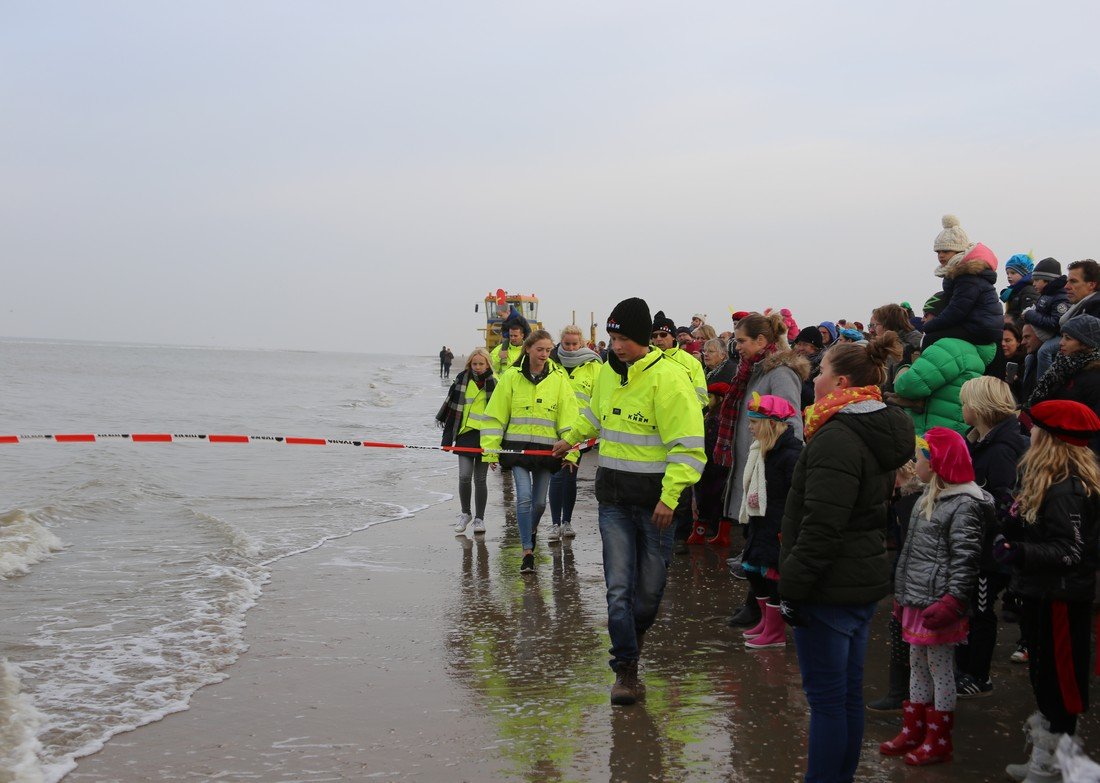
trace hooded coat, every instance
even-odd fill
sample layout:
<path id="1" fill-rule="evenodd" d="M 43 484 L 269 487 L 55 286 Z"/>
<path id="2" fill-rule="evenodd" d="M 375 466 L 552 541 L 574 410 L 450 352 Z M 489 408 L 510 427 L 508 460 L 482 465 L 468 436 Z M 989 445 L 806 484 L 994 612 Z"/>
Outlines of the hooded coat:
<path id="1" fill-rule="evenodd" d="M 896 471 L 913 457 L 914 433 L 912 420 L 899 408 L 887 406 L 860 413 L 856 404 L 837 413 L 819 429 L 802 451 L 795 469 L 781 525 L 780 579 L 779 592 L 783 599 L 817 604 L 862 605 L 876 602 L 891 592 L 891 564 L 886 551 L 885 536 Z"/>
<path id="2" fill-rule="evenodd" d="M 1048 281 L 1042 293 L 1036 302 L 1033 308 L 1026 309 L 1023 313 L 1023 322 L 1033 325 L 1038 336 L 1044 341 L 1060 334 L 1060 319 L 1069 310 L 1070 306 L 1065 288 L 1067 281 L 1066 276 L 1062 275 L 1054 280 Z"/>
<path id="3" fill-rule="evenodd" d="M 787 401 L 796 410 L 801 411 L 802 382 L 808 377 L 810 366 L 806 359 L 788 349 L 779 351 L 758 362 L 752 369 L 743 398 L 740 403 L 733 444 L 734 458 L 727 480 L 724 503 L 723 516 L 736 521 L 741 509 L 743 492 L 742 481 L 749 451 L 753 438 L 748 425 L 747 407 L 754 392 L 764 395 L 774 395 Z M 791 431 L 800 442 L 803 437 L 803 417 L 799 415 L 790 419 Z"/>
<path id="4" fill-rule="evenodd" d="M 976 345 L 960 339 L 945 338 L 927 348 L 908 370 L 894 380 L 894 389 L 898 396 L 911 400 L 924 401 L 923 410 L 909 409 L 918 434 L 923 434 L 932 427 L 945 426 L 965 435 L 969 428 L 963 419 L 959 393 L 963 384 L 970 379 L 981 376 L 997 351 L 994 344 Z"/>
<path id="5" fill-rule="evenodd" d="M 757 566 L 776 567 L 779 559 L 779 536 L 785 505 L 790 488 L 795 467 L 803 447 L 801 440 L 795 437 L 789 427 L 782 434 L 764 459 L 764 475 L 766 490 L 766 510 L 764 516 L 750 516 L 746 533 L 746 543 L 742 556 L 743 561 Z"/>
<path id="6" fill-rule="evenodd" d="M 979 344 L 1000 342 L 1002 336 L 1004 312 L 996 287 L 997 275 L 989 259 L 993 256 L 979 243 L 964 254 L 958 254 L 945 265 L 943 288 L 946 304 L 941 312 L 924 325 L 924 332 L 928 337 L 927 344 L 944 337 L 958 337 Z"/>

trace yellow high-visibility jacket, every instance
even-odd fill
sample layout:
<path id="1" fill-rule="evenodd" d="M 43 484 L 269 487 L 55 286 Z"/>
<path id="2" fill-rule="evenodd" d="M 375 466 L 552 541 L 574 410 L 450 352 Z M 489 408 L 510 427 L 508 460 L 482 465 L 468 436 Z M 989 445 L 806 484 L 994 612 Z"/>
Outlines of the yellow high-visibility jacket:
<path id="1" fill-rule="evenodd" d="M 602 367 L 594 388 L 590 410 L 578 418 L 564 439 L 572 445 L 597 435 L 600 439 L 596 491 L 598 502 L 655 507 L 658 500 L 675 509 L 682 492 L 699 480 L 706 463 L 703 419 L 697 396 L 683 367 L 653 347 L 647 355 L 627 367 L 611 356 Z M 497 390 L 490 404 L 496 403 Z"/>
<path id="2" fill-rule="evenodd" d="M 556 442 L 567 435 L 577 416 L 578 408 L 575 395 L 567 373 L 560 365 L 548 361 L 549 370 L 536 386 L 527 374 L 528 360 L 525 356 L 520 365 L 509 370 L 498 379 L 497 386 L 485 410 L 485 420 L 481 424 L 481 448 L 486 449 L 551 449 Z M 506 468 L 516 465 L 530 469 L 543 468 L 553 470 L 560 468 L 561 461 L 548 456 L 502 455 L 486 453 L 482 461 L 491 462 L 500 461 Z M 565 458 L 573 463 L 577 460 L 577 452 L 572 452 Z"/>
<path id="3" fill-rule="evenodd" d="M 491 363 L 494 373 L 498 376 L 502 375 L 504 371 L 514 366 L 521 356 L 523 352 L 523 345 L 513 346 L 505 339 L 504 343 L 494 348 L 491 352 Z M 507 345 L 506 357 L 502 361 L 501 349 L 502 345 Z"/>
<path id="4" fill-rule="evenodd" d="M 701 407 L 707 407 L 709 403 L 706 378 L 702 363 L 691 354 L 678 347 L 674 347 L 664 351 L 665 356 L 682 366 L 687 370 L 695 392 L 699 398 Z"/>

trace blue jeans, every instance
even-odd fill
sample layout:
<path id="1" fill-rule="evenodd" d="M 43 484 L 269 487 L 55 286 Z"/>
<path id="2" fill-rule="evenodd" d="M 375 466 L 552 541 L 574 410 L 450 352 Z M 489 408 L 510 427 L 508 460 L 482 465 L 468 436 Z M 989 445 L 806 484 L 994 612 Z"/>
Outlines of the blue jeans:
<path id="1" fill-rule="evenodd" d="M 549 487 L 549 503 L 553 525 L 557 526 L 562 523 L 570 523 L 573 509 L 575 505 L 577 490 L 577 470 L 569 468 L 568 464 L 563 464 L 562 469 L 551 475 Z"/>
<path id="2" fill-rule="evenodd" d="M 660 531 L 652 521 L 653 507 L 600 503 L 598 509 L 599 527 L 602 541 L 604 574 L 607 589 L 608 627 L 611 643 L 611 669 L 618 670 L 619 665 L 637 661 L 639 657 L 638 637 L 651 627 L 656 617 L 665 586 L 674 530 L 672 524 Z"/>
<path id="3" fill-rule="evenodd" d="M 804 691 L 810 708 L 808 768 L 804 779 L 808 783 L 836 783 L 853 780 L 860 754 L 864 730 L 863 675 L 870 623 L 877 604 L 862 605 L 804 605 L 800 608 L 807 625 L 793 629 Z"/>
<path id="4" fill-rule="evenodd" d="M 514 465 L 512 472 L 515 489 L 516 513 L 522 548 L 526 550 L 533 548 L 533 536 L 546 506 L 548 485 L 552 474 L 546 470 L 538 469 L 534 471 Z"/>
<path id="5" fill-rule="evenodd" d="M 1059 335 L 1043 342 L 1037 354 L 1036 379 L 1040 379 L 1050 366 L 1059 352 L 1061 339 Z"/>

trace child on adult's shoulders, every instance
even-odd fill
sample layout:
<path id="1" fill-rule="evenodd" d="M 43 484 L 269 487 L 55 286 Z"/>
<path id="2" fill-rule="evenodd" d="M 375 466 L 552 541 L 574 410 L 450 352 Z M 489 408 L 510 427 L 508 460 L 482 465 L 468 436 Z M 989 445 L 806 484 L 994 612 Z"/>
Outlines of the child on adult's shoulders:
<path id="1" fill-rule="evenodd" d="M 980 243 L 971 243 L 956 217 L 948 215 L 942 219 L 944 229 L 937 237 L 933 245 L 940 265 L 934 273 L 944 279 L 942 299 L 945 303 L 941 311 L 924 325 L 924 348 L 943 338 L 958 338 L 976 345 L 1000 342 L 1004 313 L 996 288 L 998 261 L 992 250 Z"/>

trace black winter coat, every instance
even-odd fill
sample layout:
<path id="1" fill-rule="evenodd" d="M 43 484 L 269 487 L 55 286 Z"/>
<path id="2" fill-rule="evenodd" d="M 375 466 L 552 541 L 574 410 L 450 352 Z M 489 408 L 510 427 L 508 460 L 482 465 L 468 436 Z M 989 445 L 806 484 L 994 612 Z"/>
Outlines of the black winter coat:
<path id="1" fill-rule="evenodd" d="M 885 535 L 896 470 L 913 456 L 915 433 L 912 418 L 900 408 L 890 406 L 865 413 L 838 413 L 823 425 L 804 447 L 795 469 L 781 527 L 780 596 L 787 600 L 839 605 L 861 605 L 875 602 L 891 592 L 891 567 L 885 548 Z"/>
<path id="2" fill-rule="evenodd" d="M 925 324 L 924 332 L 928 337 L 925 346 L 944 337 L 956 337 L 976 344 L 999 343 L 1002 337 L 1004 318 L 1004 310 L 995 287 L 997 280 L 996 274 L 983 261 L 966 261 L 952 269 L 944 280 L 943 289 L 947 303 L 941 313 Z"/>
<path id="3" fill-rule="evenodd" d="M 742 557 L 744 562 L 759 566 L 776 567 L 779 561 L 779 537 L 785 505 L 790 489 L 796 464 L 804 446 L 789 427 L 779 438 L 764 460 L 764 470 L 767 498 L 765 516 L 750 516 L 746 534 L 747 541 Z"/>
<path id="4" fill-rule="evenodd" d="M 1005 304 L 1005 313 L 1010 316 L 1016 325 L 1022 327 L 1023 323 L 1022 315 L 1023 311 L 1035 305 L 1040 296 L 1037 290 L 1030 282 L 1014 290 Z"/>
<path id="5" fill-rule="evenodd" d="M 1087 601 L 1091 603 L 1094 599 L 1097 561 L 1098 527 L 1097 517 L 1100 512 L 1100 498 L 1086 496 L 1084 486 L 1079 478 L 1070 477 L 1052 486 L 1045 495 L 1035 524 L 1028 524 L 1016 517 L 1005 522 L 1005 536 L 1018 551 L 1012 578 L 1012 590 L 1025 597 L 1042 600 Z"/>
<path id="6" fill-rule="evenodd" d="M 1056 335 L 1060 333 L 1060 319 L 1069 309 L 1068 295 L 1065 289 L 1067 279 L 1064 275 L 1052 281 L 1048 281 L 1044 290 L 1036 302 L 1034 308 L 1024 313 L 1023 318 L 1024 322 Z"/>

